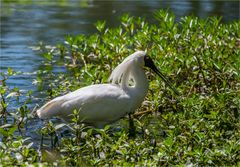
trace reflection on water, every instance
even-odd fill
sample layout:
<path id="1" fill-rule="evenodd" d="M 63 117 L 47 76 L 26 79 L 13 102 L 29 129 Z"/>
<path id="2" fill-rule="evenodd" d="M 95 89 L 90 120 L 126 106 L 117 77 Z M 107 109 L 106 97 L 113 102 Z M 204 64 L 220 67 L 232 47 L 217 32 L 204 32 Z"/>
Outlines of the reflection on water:
<path id="1" fill-rule="evenodd" d="M 40 64 L 43 58 L 29 48 L 42 41 L 48 44 L 55 44 L 58 42 L 62 42 L 66 34 L 88 34 L 96 31 L 93 25 L 97 20 L 107 20 L 108 26 L 116 26 L 119 22 L 119 17 L 126 12 L 136 16 L 145 16 L 151 23 L 153 19 L 152 13 L 156 10 L 164 8 L 164 9 L 168 8 L 175 13 L 177 22 L 181 16 L 190 15 L 191 14 L 205 18 L 206 17 L 215 15 L 219 16 L 223 16 L 223 21 L 226 22 L 239 19 L 239 2 L 209 1 L 154 1 L 143 0 L 141 1 L 125 1 L 115 0 L 111 1 L 87 0 L 60 0 L 52 2 L 47 1 L 29 0 L 10 2 L 3 0 L 1 7 L 1 36 L 0 71 L 6 71 L 7 67 L 10 67 L 17 71 L 27 72 L 28 75 L 25 74 L 17 76 L 9 81 L 9 83 L 12 87 L 16 86 L 23 90 L 36 89 L 32 84 L 33 79 L 37 77 L 35 72 L 39 69 Z"/>

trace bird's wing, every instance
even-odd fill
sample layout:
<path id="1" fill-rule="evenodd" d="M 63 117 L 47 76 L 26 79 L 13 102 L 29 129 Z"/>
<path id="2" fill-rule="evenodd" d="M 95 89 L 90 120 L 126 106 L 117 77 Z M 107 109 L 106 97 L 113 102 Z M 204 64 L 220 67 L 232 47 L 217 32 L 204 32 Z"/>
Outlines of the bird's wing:
<path id="1" fill-rule="evenodd" d="M 119 87 L 115 85 L 109 84 L 103 84 L 99 85 L 94 85 L 82 88 L 75 91 L 54 99 L 46 104 L 41 108 L 37 111 L 39 118 L 49 118 L 53 116 L 57 116 L 65 118 L 70 115 L 73 111 L 75 109 L 80 111 L 80 115 L 81 119 L 85 120 L 88 122 L 92 122 L 102 120 L 107 120 L 111 121 L 113 119 L 118 119 L 118 117 L 130 110 L 130 105 L 129 96 Z"/>
<path id="2" fill-rule="evenodd" d="M 85 122 L 92 123 L 101 121 L 105 121 L 110 122 L 118 119 L 126 114 L 130 109 L 130 97 L 119 87 L 115 85 L 109 84 L 102 84 L 100 85 L 95 85 L 88 87 L 86 87 L 70 94 L 65 98 L 67 99 L 62 105 L 65 111 L 69 109 L 72 111 L 75 109 L 79 110 L 80 119 L 81 119 Z"/>

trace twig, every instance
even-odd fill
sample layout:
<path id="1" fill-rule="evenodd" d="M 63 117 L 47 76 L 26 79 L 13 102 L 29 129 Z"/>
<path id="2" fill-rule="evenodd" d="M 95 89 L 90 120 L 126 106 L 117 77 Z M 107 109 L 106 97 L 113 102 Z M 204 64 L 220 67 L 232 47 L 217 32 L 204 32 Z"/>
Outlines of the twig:
<path id="1" fill-rule="evenodd" d="M 148 114 L 154 112 L 152 110 L 148 110 L 146 111 L 138 112 L 133 114 L 132 116 L 135 118 L 141 116 L 145 114 Z"/>

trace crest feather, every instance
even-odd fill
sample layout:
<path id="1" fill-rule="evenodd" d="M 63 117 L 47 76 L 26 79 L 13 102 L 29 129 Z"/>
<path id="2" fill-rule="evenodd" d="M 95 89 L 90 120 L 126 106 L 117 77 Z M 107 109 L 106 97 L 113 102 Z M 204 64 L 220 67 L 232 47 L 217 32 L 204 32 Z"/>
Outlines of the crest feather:
<path id="1" fill-rule="evenodd" d="M 145 54 L 146 53 L 142 51 L 138 51 L 136 52 L 124 59 L 125 60 L 121 63 L 114 69 L 109 78 L 109 81 L 114 84 L 118 84 L 120 86 L 124 89 L 124 88 L 128 87 L 128 82 L 131 76 L 132 66 L 133 68 L 134 58 L 141 54 Z"/>

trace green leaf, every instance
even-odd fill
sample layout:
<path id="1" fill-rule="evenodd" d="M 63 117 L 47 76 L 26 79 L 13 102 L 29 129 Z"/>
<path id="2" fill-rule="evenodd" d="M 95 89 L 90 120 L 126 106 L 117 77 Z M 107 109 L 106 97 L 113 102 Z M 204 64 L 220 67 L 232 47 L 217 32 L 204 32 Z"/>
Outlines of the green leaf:
<path id="1" fill-rule="evenodd" d="M 55 130 L 61 129 L 63 127 L 67 125 L 64 123 L 60 123 L 62 124 L 59 124 L 55 126 Z"/>
<path id="2" fill-rule="evenodd" d="M 20 147 L 21 145 L 22 147 L 22 143 L 19 141 L 13 141 L 12 146 L 16 148 Z"/>
<path id="3" fill-rule="evenodd" d="M 13 133 L 17 130 L 17 126 L 14 126 L 8 130 L 8 134 L 13 135 Z"/>
<path id="4" fill-rule="evenodd" d="M 0 140 L 0 147 L 3 149 L 7 149 L 7 146 L 3 143 L 5 142 L 1 142 Z"/>
<path id="5" fill-rule="evenodd" d="M 48 53 L 44 53 L 42 54 L 44 58 L 45 58 L 50 61 L 51 61 L 53 57 L 52 53 L 46 52 Z"/>
<path id="6" fill-rule="evenodd" d="M 14 69 L 8 68 L 8 74 L 9 76 L 13 75 L 14 71 L 12 70 Z"/>
<path id="7" fill-rule="evenodd" d="M 106 24 L 106 21 L 97 21 L 97 24 L 96 22 L 95 26 L 99 32 L 103 32 L 104 29 Z"/>

